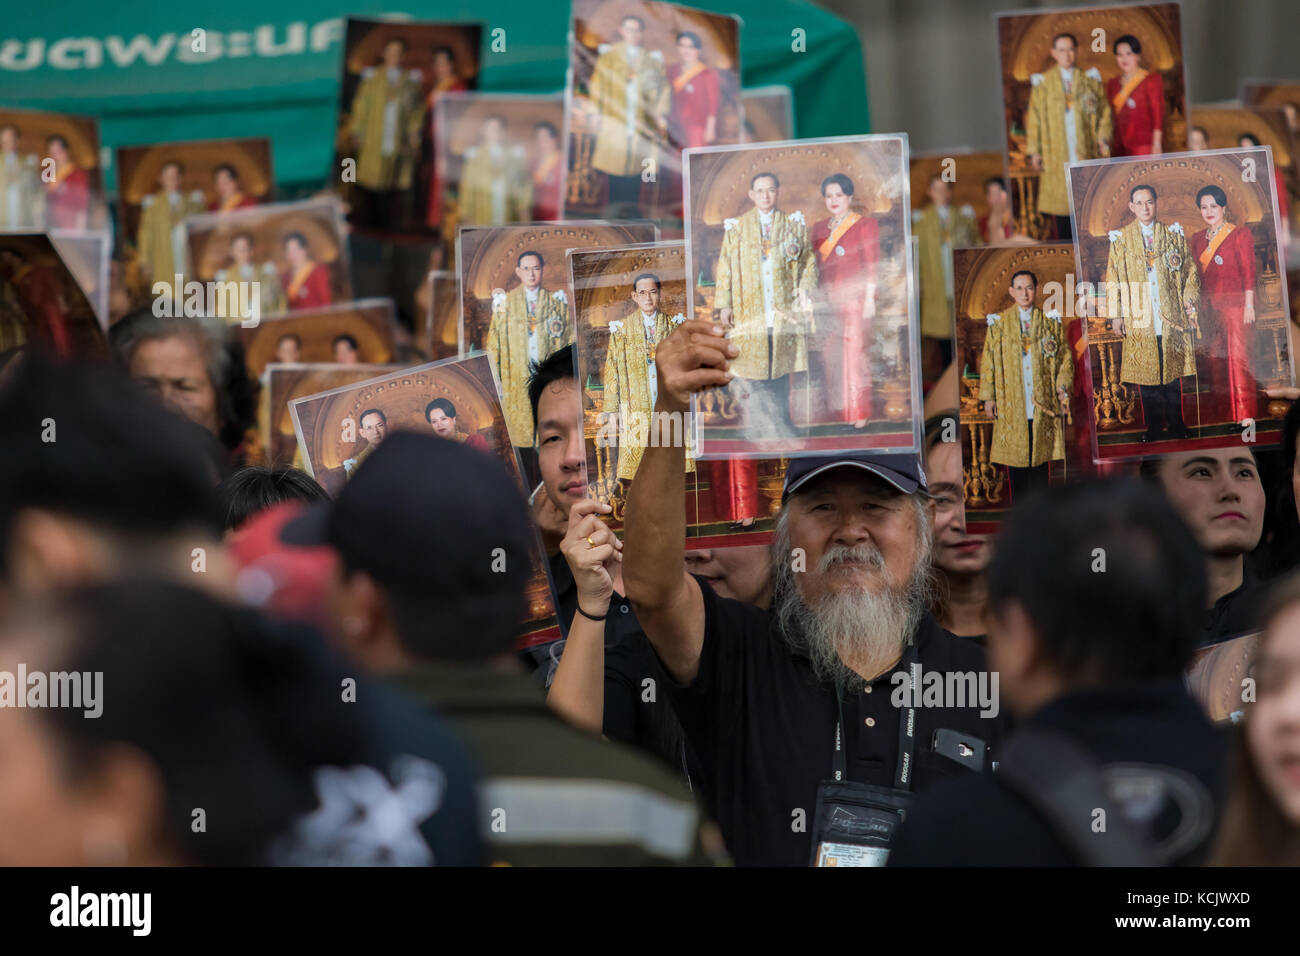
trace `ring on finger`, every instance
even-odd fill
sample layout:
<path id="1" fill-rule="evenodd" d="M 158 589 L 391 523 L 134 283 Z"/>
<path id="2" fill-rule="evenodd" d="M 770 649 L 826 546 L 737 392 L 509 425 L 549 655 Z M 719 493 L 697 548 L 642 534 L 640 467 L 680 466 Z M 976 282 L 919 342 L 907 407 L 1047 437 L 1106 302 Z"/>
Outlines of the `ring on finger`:
<path id="1" fill-rule="evenodd" d="M 594 548 L 595 546 L 591 535 L 586 536 L 586 540 L 589 546 Z"/>

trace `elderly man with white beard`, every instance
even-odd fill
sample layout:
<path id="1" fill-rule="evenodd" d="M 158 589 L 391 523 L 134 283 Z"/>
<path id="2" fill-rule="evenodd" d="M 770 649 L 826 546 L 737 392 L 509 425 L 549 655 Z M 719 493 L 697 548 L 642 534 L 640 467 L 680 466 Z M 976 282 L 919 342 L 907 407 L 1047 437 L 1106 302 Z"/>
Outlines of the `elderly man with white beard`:
<path id="1" fill-rule="evenodd" d="M 982 649 L 944 633 L 928 614 L 932 511 L 924 475 L 916 455 L 853 454 L 790 460 L 773 550 L 775 588 L 771 611 L 719 597 L 707 583 L 681 571 L 685 543 L 683 448 L 659 441 L 647 449 L 627 500 L 624 587 L 664 670 L 661 678 L 703 772 L 700 787 L 739 865 L 881 865 L 888 853 L 889 838 L 915 792 L 971 772 L 991 772 L 992 748 L 1005 728 Z M 729 361 L 739 353 L 720 327 L 696 319 L 679 326 L 658 349 L 656 416 L 687 415 L 691 393 L 730 382 Z M 610 532 L 600 528 L 591 538 L 597 548 Z"/>

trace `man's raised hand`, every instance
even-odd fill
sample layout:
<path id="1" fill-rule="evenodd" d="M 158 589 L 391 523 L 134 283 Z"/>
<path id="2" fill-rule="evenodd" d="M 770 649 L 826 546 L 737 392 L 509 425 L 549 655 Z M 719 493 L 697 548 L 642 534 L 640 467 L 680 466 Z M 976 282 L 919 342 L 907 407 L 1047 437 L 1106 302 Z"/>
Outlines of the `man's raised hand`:
<path id="1" fill-rule="evenodd" d="M 724 326 L 701 320 L 691 320 L 680 325 L 659 346 L 655 355 L 659 402 L 667 411 L 686 411 L 692 394 L 709 388 L 727 385 L 735 376 L 729 369 L 729 360 L 739 355 L 739 349 L 726 339 Z"/>

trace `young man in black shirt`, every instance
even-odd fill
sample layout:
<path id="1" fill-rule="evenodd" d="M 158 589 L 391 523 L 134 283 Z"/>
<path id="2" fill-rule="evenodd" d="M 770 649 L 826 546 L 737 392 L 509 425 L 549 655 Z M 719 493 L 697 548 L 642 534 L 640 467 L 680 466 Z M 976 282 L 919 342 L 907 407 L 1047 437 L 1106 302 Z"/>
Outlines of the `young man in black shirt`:
<path id="1" fill-rule="evenodd" d="M 681 732 L 665 695 L 657 687 L 659 674 L 654 655 L 628 600 L 621 594 L 622 578 L 617 567 L 612 568 L 613 592 L 605 609 L 586 608 L 589 614 L 604 614 L 603 699 L 594 693 L 601 685 L 588 686 L 587 674 L 561 675 L 559 688 L 551 684 L 551 704 L 578 725 L 598 727 L 605 736 L 656 754 L 688 775 Z M 529 395 L 535 422 L 542 489 L 554 510 L 568 516 L 577 504 L 583 516 L 595 512 L 596 503 L 587 496 L 581 393 L 574 371 L 574 347 L 568 345 L 534 367 L 529 383 Z M 568 562 L 559 550 L 548 556 L 561 628 L 567 636 L 579 612 L 579 590 Z M 558 675 L 558 658 L 566 645 L 562 643 L 545 649 L 548 657 L 539 662 L 548 683 Z M 602 539 L 614 537 L 602 528 Z"/>
<path id="2" fill-rule="evenodd" d="M 647 448 L 629 494 L 623 569 L 626 591 L 668 678 L 672 701 L 700 770 L 700 786 L 739 865 L 881 863 L 889 841 L 861 835 L 882 820 L 889 830 L 912 794 L 945 779 L 991 768 L 990 746 L 1001 735 L 995 688 L 979 647 L 944 633 L 928 614 L 932 509 L 916 455 L 853 455 L 791 460 L 772 557 L 776 584 L 771 611 L 718 597 L 710 587 L 683 571 L 684 511 L 684 448 L 658 444 Z M 656 415 L 687 415 L 691 393 L 730 382 L 728 361 L 739 353 L 718 327 L 697 320 L 684 323 L 659 346 Z M 943 693 L 919 702 L 899 692 L 927 672 L 968 677 L 994 694 L 956 706 Z M 837 819 L 851 824 L 832 835 Z"/>

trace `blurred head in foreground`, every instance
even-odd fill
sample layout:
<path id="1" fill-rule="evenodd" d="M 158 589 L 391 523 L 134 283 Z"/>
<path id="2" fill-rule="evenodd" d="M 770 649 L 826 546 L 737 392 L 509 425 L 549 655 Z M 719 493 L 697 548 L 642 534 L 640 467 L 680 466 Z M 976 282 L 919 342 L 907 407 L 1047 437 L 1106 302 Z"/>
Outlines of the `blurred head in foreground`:
<path id="1" fill-rule="evenodd" d="M 118 577 L 141 575 L 168 578 L 226 594 L 230 586 L 213 491 L 218 476 L 210 437 L 202 429 L 164 410 L 112 367 L 57 365 L 33 357 L 22 363 L 0 388 L 0 442 L 7 452 L 0 460 L 0 589 L 10 596 Z"/>
<path id="2" fill-rule="evenodd" d="M 1205 604 L 1204 566 L 1195 540 L 1161 493 L 1134 478 L 1055 487 L 1026 499 L 1002 528 L 988 572 L 990 622 L 988 647 L 991 669 L 999 672 L 1003 697 L 1016 715 L 1024 716 L 1071 690 L 1134 681 L 1181 677 L 1199 639 Z"/>
<path id="3" fill-rule="evenodd" d="M 511 652 L 524 606 L 524 587 L 531 571 L 531 526 L 517 480 L 499 460 L 460 443 L 443 440 L 429 433 L 393 432 L 362 465 L 332 505 L 321 505 L 283 529 L 282 538 L 289 544 L 304 546 L 332 545 L 341 562 L 333 584 L 331 610 L 346 652 L 370 671 L 398 673 L 428 661 L 484 661 Z M 437 476 L 437 494 L 433 494 L 418 476 Z"/>

